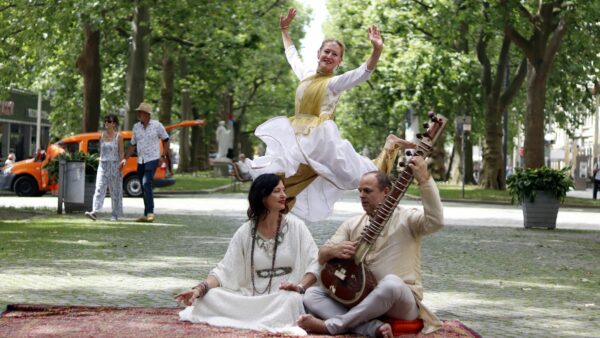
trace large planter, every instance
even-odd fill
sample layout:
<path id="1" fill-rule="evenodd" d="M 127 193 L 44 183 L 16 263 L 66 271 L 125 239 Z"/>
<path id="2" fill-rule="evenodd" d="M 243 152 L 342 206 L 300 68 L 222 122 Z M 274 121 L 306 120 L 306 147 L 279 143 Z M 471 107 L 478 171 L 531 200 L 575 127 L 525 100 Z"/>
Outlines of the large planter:
<path id="1" fill-rule="evenodd" d="M 522 202 L 523 215 L 524 219 L 524 228 L 542 228 L 555 229 L 557 216 L 560 203 L 559 199 L 546 191 L 541 191 L 537 190 L 534 203 L 527 199 Z"/>

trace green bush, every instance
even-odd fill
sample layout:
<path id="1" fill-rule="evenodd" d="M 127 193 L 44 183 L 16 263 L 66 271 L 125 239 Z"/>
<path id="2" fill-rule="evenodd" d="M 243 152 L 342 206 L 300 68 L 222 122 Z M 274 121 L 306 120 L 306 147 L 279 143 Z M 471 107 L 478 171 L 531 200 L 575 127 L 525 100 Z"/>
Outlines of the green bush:
<path id="1" fill-rule="evenodd" d="M 515 168 L 514 174 L 507 178 L 507 189 L 512 198 L 512 204 L 517 200 L 520 204 L 526 199 L 532 202 L 535 200 L 537 191 L 545 191 L 563 201 L 570 188 L 574 187 L 572 178 L 568 173 L 571 167 L 566 167 L 560 170 L 556 170 L 545 166 L 540 168 Z"/>
<path id="2" fill-rule="evenodd" d="M 97 170 L 99 163 L 99 159 L 98 154 L 88 154 L 83 152 L 75 151 L 77 152 L 67 153 L 61 154 L 55 157 L 47 163 L 44 167 L 48 172 L 50 182 L 54 183 L 58 182 L 59 168 L 59 162 L 62 158 L 68 162 L 71 161 L 81 161 L 85 162 L 86 167 L 85 172 L 86 175 L 96 175 Z"/>

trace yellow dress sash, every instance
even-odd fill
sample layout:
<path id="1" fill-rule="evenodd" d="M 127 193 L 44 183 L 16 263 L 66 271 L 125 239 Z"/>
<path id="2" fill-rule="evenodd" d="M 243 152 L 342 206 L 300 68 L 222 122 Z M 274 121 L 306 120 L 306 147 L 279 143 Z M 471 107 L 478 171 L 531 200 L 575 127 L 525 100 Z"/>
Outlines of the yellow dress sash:
<path id="1" fill-rule="evenodd" d="M 295 116 L 289 118 L 291 124 L 294 130 L 296 135 L 301 134 L 308 135 L 311 129 L 316 127 L 326 120 L 333 119 L 333 114 L 321 114 L 321 107 L 327 91 L 327 87 L 329 82 L 333 76 L 332 74 L 324 75 L 320 74 L 316 74 L 302 81 L 304 82 L 311 81 L 306 87 L 302 96 L 302 97 L 296 106 Z"/>

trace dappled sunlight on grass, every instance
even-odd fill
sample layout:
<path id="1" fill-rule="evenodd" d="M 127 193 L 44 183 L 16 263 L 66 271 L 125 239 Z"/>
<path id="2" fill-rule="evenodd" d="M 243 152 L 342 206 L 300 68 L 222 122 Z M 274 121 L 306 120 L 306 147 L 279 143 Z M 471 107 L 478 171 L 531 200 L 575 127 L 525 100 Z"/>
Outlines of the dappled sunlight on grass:
<path id="1" fill-rule="evenodd" d="M 85 246 L 94 246 L 98 247 L 99 246 L 107 245 L 107 243 L 105 242 L 92 242 L 85 240 L 70 241 L 66 240 L 48 240 L 48 242 L 50 242 L 60 244 L 82 245 Z"/>
<path id="2" fill-rule="evenodd" d="M 584 304 L 576 305 L 565 303 L 555 299 L 556 295 L 546 291 L 543 297 L 532 298 L 524 293 L 513 293 L 509 296 L 495 298 L 488 295 L 483 296 L 472 292 L 428 292 L 424 301 L 426 305 L 433 304 L 432 307 L 442 319 L 459 319 L 473 327 L 480 327 L 484 323 L 488 323 L 487 334 L 485 330 L 479 332 L 485 336 L 504 336 L 502 332 L 506 333 L 511 332 L 509 336 L 520 337 L 531 336 L 531 332 L 538 332 L 535 336 L 554 337 L 579 336 L 589 337 L 590 330 L 582 330 L 582 320 L 593 321 L 598 314 L 598 307 L 594 304 Z"/>
<path id="3" fill-rule="evenodd" d="M 32 283 L 26 282 L 18 284 L 7 284 L 0 282 L 2 288 L 4 293 L 8 293 L 40 291 L 51 291 L 70 290 L 75 293 L 79 292 L 83 293 L 96 292 L 109 292 L 114 295 L 121 295 L 134 294 L 146 290 L 156 290 L 157 286 L 164 290 L 171 288 L 181 288 L 182 285 L 193 285 L 197 284 L 198 279 L 190 278 L 177 278 L 166 276 L 160 276 L 156 277 L 146 276 L 141 277 L 124 274 L 98 274 L 80 275 L 71 273 L 60 276 L 53 274 L 46 275 L 42 274 L 31 275 L 29 274 L 13 274 L 10 276 L 26 281 L 30 281 L 34 279 L 41 279 L 45 281 L 44 283 Z M 4 276 L 0 273 L 0 277 Z"/>
<path id="4" fill-rule="evenodd" d="M 25 302 L 73 305 L 140 306 L 175 306 L 173 294 L 196 285 L 221 259 L 233 234 L 246 219 L 236 215 L 231 217 L 201 216 L 195 214 L 161 215 L 158 223 L 92 221 L 76 216 L 59 216 L 52 214 L 45 218 L 35 217 L 25 222 L 0 222 L 0 304 Z M 600 232 L 579 230 L 532 231 L 519 228 L 452 225 L 422 241 L 422 274 L 424 289 L 424 304 L 437 311 L 441 319 L 460 319 L 486 337 L 510 336 L 531 337 L 518 332 L 533 332 L 535 337 L 576 336 L 594 331 L 592 318 L 600 318 L 600 266 L 596 263 L 599 255 Z M 319 246 L 330 237 L 341 222 L 335 218 L 308 226 Z M 454 208 L 466 218 L 475 217 L 485 222 L 485 214 L 475 215 L 467 208 Z M 498 212 L 509 214 L 513 208 L 508 206 Z M 230 198 L 224 198 L 219 203 L 227 206 Z"/>
<path id="5" fill-rule="evenodd" d="M 469 280 L 468 282 L 472 284 L 477 284 L 483 287 L 494 287 L 502 289 L 507 288 L 519 288 L 525 291 L 530 290 L 534 288 L 544 289 L 559 290 L 577 290 L 578 288 L 570 285 L 566 285 L 554 283 L 532 282 L 513 280 Z"/>
<path id="6" fill-rule="evenodd" d="M 2 224 L 0 224 L 0 232 L 1 230 L 3 234 L 14 235 L 21 235 L 26 234 L 26 231 L 8 231 L 2 230 Z"/>
<path id="7" fill-rule="evenodd" d="M 450 309 L 454 307 L 467 306 L 474 306 L 481 303 L 482 299 L 479 295 L 475 293 L 463 292 L 453 292 L 449 291 L 443 292 L 430 291 L 425 294 L 424 303 L 429 304 L 435 303 L 437 305 L 431 306 L 437 310 Z M 493 304 L 497 305 L 502 301 L 483 300 L 488 304 Z"/>

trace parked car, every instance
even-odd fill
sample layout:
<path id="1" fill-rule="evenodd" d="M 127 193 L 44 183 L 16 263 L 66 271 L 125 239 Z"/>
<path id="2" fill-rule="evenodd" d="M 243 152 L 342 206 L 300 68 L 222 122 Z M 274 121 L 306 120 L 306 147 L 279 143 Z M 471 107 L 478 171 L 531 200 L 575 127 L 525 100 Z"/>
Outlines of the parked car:
<path id="1" fill-rule="evenodd" d="M 48 172 L 44 167 L 47 163 L 60 154 L 67 152 L 73 152 L 78 151 L 90 154 L 99 153 L 100 132 L 78 134 L 67 137 L 58 142 L 49 145 L 46 150 L 39 151 L 34 158 L 23 160 L 2 168 L 0 174 L 0 189 L 13 191 L 19 196 L 40 196 L 50 191 L 58 191 L 58 184 L 50 182 Z M 137 156 L 135 152 L 127 161 L 122 170 L 124 192 L 131 196 L 137 197 L 142 195 L 141 184 L 137 176 Z M 163 187 L 175 184 L 175 180 L 172 176 L 172 167 L 166 158 L 161 158 L 154 179 L 153 187 Z M 205 120 L 187 120 L 164 128 L 168 131 L 182 127 L 205 125 Z M 130 144 L 132 131 L 119 131 L 124 140 L 125 152 Z M 161 154 L 163 145 L 161 141 Z"/>

